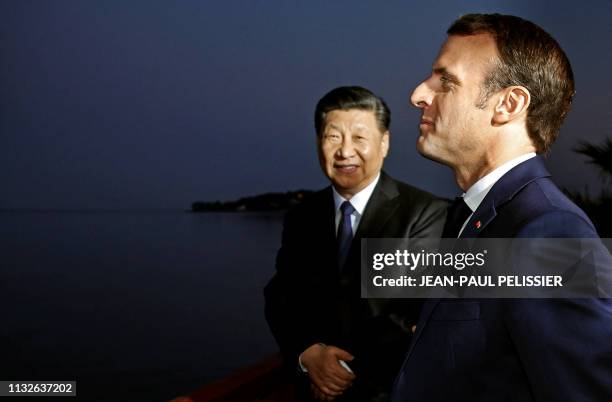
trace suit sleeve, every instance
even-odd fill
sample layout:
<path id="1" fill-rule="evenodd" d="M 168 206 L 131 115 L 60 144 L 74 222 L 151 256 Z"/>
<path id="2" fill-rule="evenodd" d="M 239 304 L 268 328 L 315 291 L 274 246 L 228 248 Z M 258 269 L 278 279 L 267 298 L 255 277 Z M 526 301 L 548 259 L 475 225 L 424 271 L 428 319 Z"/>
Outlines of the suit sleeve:
<path id="1" fill-rule="evenodd" d="M 282 354 L 288 365 L 297 364 L 299 354 L 308 346 L 302 338 L 302 333 L 300 329 L 299 310 L 299 296 L 296 296 L 296 285 L 299 280 L 294 268 L 298 254 L 297 247 L 299 242 L 294 215 L 290 210 L 286 215 L 284 220 L 281 246 L 276 256 L 276 272 L 270 281 L 264 289 L 265 307 L 265 316 L 272 333 L 276 340 Z"/>
<path id="2" fill-rule="evenodd" d="M 612 299 L 583 298 L 581 299 L 533 299 L 509 300 L 505 303 L 504 322 L 519 355 L 536 401 L 612 401 L 612 311 Z M 523 228 L 519 237 L 573 237 L 577 236 L 590 237 L 596 236 L 591 224 L 575 214 L 562 211 L 558 211 L 543 216 Z"/>

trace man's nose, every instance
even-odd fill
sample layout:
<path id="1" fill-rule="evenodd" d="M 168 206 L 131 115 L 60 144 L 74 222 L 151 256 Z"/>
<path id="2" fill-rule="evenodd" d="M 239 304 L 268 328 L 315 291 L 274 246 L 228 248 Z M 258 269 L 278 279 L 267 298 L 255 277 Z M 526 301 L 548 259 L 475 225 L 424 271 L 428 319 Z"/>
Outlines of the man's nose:
<path id="1" fill-rule="evenodd" d="M 354 155 L 355 149 L 351 139 L 350 140 L 350 136 L 348 136 L 343 139 L 342 144 L 338 150 L 338 156 L 339 156 L 344 159 L 350 158 Z"/>
<path id="2" fill-rule="evenodd" d="M 418 108 L 424 108 L 431 105 L 432 97 L 432 92 L 427 85 L 425 80 L 416 87 L 413 92 L 410 99 L 412 105 Z"/>

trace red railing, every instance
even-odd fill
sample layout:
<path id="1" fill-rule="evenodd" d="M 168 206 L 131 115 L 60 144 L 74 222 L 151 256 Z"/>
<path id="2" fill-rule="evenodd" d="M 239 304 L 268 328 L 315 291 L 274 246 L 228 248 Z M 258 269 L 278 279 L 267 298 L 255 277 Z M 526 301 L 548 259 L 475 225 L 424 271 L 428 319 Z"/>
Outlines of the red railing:
<path id="1" fill-rule="evenodd" d="M 176 398 L 169 402 L 251 402 L 255 401 L 262 402 L 295 402 L 295 396 L 293 388 L 283 375 L 282 360 L 279 355 L 274 355 L 254 365 L 239 370 L 233 374 L 204 386 L 187 396 Z"/>

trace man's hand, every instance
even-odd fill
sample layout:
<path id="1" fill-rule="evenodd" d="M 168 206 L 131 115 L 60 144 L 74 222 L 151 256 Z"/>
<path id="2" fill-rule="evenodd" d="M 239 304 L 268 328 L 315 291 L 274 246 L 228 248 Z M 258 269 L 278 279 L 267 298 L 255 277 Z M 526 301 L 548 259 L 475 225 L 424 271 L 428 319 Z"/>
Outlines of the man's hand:
<path id="1" fill-rule="evenodd" d="M 304 351 L 300 357 L 301 362 L 308 371 L 309 376 L 314 385 L 313 390 L 317 399 L 331 401 L 334 398 L 342 394 L 347 388 L 351 386 L 355 376 L 340 365 L 339 360 L 343 360 L 347 362 L 353 361 L 353 356 L 344 350 L 333 346 L 326 346 L 322 344 L 314 344 Z M 323 395 L 326 399 L 322 399 Z"/>
<path id="2" fill-rule="evenodd" d="M 330 402 L 334 400 L 336 396 L 330 396 L 324 393 L 312 382 L 311 381 L 310 386 L 311 392 L 313 393 L 314 397 L 317 401 L 326 402 Z"/>

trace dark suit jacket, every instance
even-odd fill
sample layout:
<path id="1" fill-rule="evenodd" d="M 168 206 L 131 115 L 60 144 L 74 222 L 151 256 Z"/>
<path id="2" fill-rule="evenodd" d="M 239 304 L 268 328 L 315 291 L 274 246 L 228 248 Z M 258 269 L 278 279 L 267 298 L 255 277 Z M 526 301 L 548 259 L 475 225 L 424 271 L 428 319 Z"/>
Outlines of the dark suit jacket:
<path id="1" fill-rule="evenodd" d="M 612 304 L 610 299 L 438 299 L 425 302 L 415 335 L 405 361 L 395 383 L 392 400 L 396 402 L 417 401 L 471 401 L 538 401 L 545 402 L 568 401 L 612 401 Z M 516 166 L 494 185 L 468 223 L 461 237 L 476 238 L 563 238 L 574 237 L 592 238 L 598 235 L 588 217 L 554 185 L 540 158 L 536 157 Z"/>
<path id="2" fill-rule="evenodd" d="M 349 364 L 357 376 L 353 389 L 383 386 L 389 391 L 409 342 L 410 326 L 416 323 L 421 304 L 408 300 L 368 300 L 360 298 L 360 239 L 370 237 L 439 237 L 444 223 L 446 203 L 425 192 L 392 179 L 383 172 L 367 204 L 353 240 L 347 261 L 341 272 L 336 264 L 336 252 L 335 213 L 332 188 L 328 187 L 316 193 L 286 214 L 282 238 L 282 245 L 277 255 L 276 273 L 265 289 L 266 317 L 288 366 L 297 373 L 298 355 L 311 345 L 320 342 L 342 348 L 354 355 L 356 359 Z"/>

